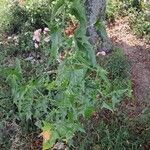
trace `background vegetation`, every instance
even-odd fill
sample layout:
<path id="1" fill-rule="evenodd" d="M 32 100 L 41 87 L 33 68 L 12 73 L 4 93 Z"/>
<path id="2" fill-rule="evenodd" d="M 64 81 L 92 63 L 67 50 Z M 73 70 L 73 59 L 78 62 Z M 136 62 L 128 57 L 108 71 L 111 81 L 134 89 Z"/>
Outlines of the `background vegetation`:
<path id="1" fill-rule="evenodd" d="M 112 149 L 116 150 L 125 149 L 131 149 L 135 150 L 145 148 L 149 139 L 148 110 L 145 110 L 141 116 L 134 119 L 129 117 L 126 111 L 119 110 L 122 105 L 121 101 L 132 98 L 132 94 L 130 76 L 130 67 L 121 49 L 115 48 L 111 54 L 105 57 L 96 58 L 91 46 L 86 36 L 86 19 L 83 5 L 80 0 L 65 1 L 61 0 L 52 1 L 46 0 L 32 0 L 11 2 L 4 0 L 0 2 L 0 31 L 2 36 L 0 38 L 0 132 L 0 148 L 5 150 L 14 149 L 31 149 L 28 147 L 33 147 L 33 140 L 35 137 L 39 147 L 42 139 L 37 137 L 42 135 L 43 149 L 49 149 L 57 142 L 63 141 L 70 149 L 92 150 L 105 149 Z M 134 9 L 130 1 L 125 2 L 109 1 L 107 12 L 107 17 L 111 22 L 121 15 L 129 15 L 131 27 L 136 34 L 149 39 L 150 23 L 145 19 L 149 16 L 144 12 L 146 8 L 138 4 Z M 34 47 L 33 36 L 33 31 L 42 28 L 42 36 L 38 50 Z M 43 31 L 45 27 L 49 28 L 50 41 L 45 44 Z M 71 30 L 68 36 L 65 31 L 76 26 L 77 30 Z M 133 11 L 132 15 L 128 13 Z"/>
<path id="2" fill-rule="evenodd" d="M 145 3 L 141 0 L 109 0 L 107 6 L 107 16 L 108 22 L 115 22 L 115 18 L 116 19 L 119 17 L 127 17 L 131 28 L 134 34 L 138 36 L 140 38 L 144 37 L 148 42 L 150 39 L 150 11 L 150 6 L 149 2 Z"/>

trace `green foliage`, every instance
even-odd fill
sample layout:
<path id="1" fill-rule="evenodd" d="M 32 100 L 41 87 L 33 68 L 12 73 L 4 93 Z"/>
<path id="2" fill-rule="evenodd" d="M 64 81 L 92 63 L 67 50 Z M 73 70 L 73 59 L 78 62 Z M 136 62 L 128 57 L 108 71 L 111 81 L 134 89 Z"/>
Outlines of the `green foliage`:
<path id="1" fill-rule="evenodd" d="M 14 3 L 10 8 L 9 12 L 12 12 L 8 15 L 11 15 L 9 16 L 10 18 L 8 24 L 8 30 L 6 29 L 7 30 L 9 34 L 17 33 L 21 32 L 22 26 L 24 26 L 24 25 L 28 19 L 27 13 L 25 9 Z"/>
<path id="2" fill-rule="evenodd" d="M 27 29 L 25 30 L 29 31 L 32 26 L 33 29 L 44 28 L 46 25 L 47 27 L 46 22 L 50 19 L 52 11 L 51 13 L 51 1 L 47 0 L 26 0 L 25 6 L 24 6 L 28 14 L 28 19 L 26 23 Z"/>
<path id="3" fill-rule="evenodd" d="M 119 113 L 116 114 L 112 116 L 107 111 L 103 114 L 105 114 L 105 116 L 101 117 L 101 121 L 95 120 L 93 118 L 93 122 L 86 122 L 86 133 L 83 133 L 77 134 L 74 140 L 74 147 L 71 148 L 73 149 L 75 148 L 80 150 L 84 149 L 93 150 L 103 149 L 102 150 L 110 149 L 114 150 L 127 149 L 138 150 L 147 148 L 146 147 L 146 143 L 147 143 L 149 139 L 149 135 L 148 130 L 149 132 L 149 127 L 145 124 L 143 124 L 139 123 L 140 117 L 134 118 L 139 120 L 135 123 L 132 119 L 127 118 L 124 113 L 119 114 Z M 139 130 L 141 129 L 142 131 Z"/>
<path id="4" fill-rule="evenodd" d="M 110 93 L 112 101 L 112 103 L 103 103 L 104 107 L 112 111 L 115 107 L 117 102 L 118 104 L 122 99 L 123 98 L 118 95 L 123 95 L 129 97 L 133 96 L 132 95 L 131 92 L 132 92 L 131 88 L 130 73 L 130 69 L 129 64 L 124 54 L 123 55 L 123 50 L 118 48 L 115 48 L 111 55 L 108 56 L 104 58 L 102 57 L 98 58 L 98 61 L 101 66 L 108 72 L 108 76 L 110 80 L 111 87 L 112 93 Z M 116 99 L 118 96 L 118 100 Z M 113 96 L 114 94 L 115 96 L 115 97 Z"/>
<path id="5" fill-rule="evenodd" d="M 146 10 L 143 10 L 143 12 L 138 12 L 134 10 L 131 10 L 130 14 L 129 15 L 129 21 L 130 25 L 133 30 L 133 31 L 137 36 L 141 38 L 142 37 L 144 37 L 148 42 L 150 39 L 150 17 L 148 9 L 144 9 Z"/>
<path id="6" fill-rule="evenodd" d="M 18 42 L 16 46 L 18 49 L 17 51 L 20 52 L 26 51 L 30 51 L 34 50 L 34 44 L 32 40 L 33 34 L 33 33 L 29 31 L 27 32 L 22 31 L 18 36 L 17 39 L 18 37 Z"/>
<path id="7" fill-rule="evenodd" d="M 91 150 L 98 149 L 137 149 L 147 141 L 148 141 L 147 126 L 142 133 L 137 135 L 132 128 L 135 125 L 128 126 L 132 121 L 122 117 L 115 114 L 121 112 L 117 110 L 117 106 L 123 98 L 131 96 L 131 85 L 128 73 L 128 63 L 120 49 L 116 49 L 110 56 L 102 57 L 97 65 L 92 46 L 90 45 L 86 36 L 86 20 L 84 10 L 79 0 L 69 1 L 58 0 L 49 4 L 51 11 L 51 16 L 46 19 L 42 15 L 43 20 L 39 26 L 45 26 L 45 21 L 50 30 L 51 40 L 50 45 L 41 44 L 41 47 L 34 53 L 39 53 L 42 61 L 38 61 L 36 57 L 34 62 L 25 59 L 25 55 L 34 50 L 32 40 L 32 32 L 29 31 L 36 27 L 37 29 L 36 22 L 39 18 L 37 9 L 30 7 L 28 9 L 32 17 L 32 21 L 24 24 L 26 25 L 20 29 L 21 33 L 18 35 L 19 41 L 17 46 L 13 42 L 7 46 L 3 44 L 0 47 L 0 112 L 3 115 L 0 115 L 0 129 L 5 131 L 5 123 L 15 121 L 22 127 L 22 130 L 28 130 L 28 132 L 33 132 L 34 130 L 41 129 L 43 135 L 48 133 L 48 139 L 45 139 L 43 143 L 43 149 L 47 149 L 53 146 L 57 140 L 64 141 L 71 147 L 79 149 L 87 149 Z M 89 124 L 84 122 L 84 120 L 89 121 L 95 112 L 96 111 L 100 111 L 104 108 L 112 112 L 112 119 L 108 119 L 106 123 L 102 121 L 97 125 L 97 121 Z M 76 21 L 79 25 L 75 32 L 73 37 L 68 37 L 64 34 L 64 30 L 67 26 L 67 21 L 69 20 Z M 11 147 L 10 135 L 5 136 L 4 132 L 0 132 L 0 146 L 4 149 Z M 66 56 L 64 60 L 58 62 L 59 56 L 62 51 L 66 53 Z M 25 50 L 21 54 L 19 50 Z M 32 4 L 30 0 L 28 4 Z M 32 5 L 33 7 L 36 1 Z"/>
<path id="8" fill-rule="evenodd" d="M 106 18 L 110 23 L 116 21 L 114 20 L 118 18 L 116 17 L 122 16 L 126 16 L 128 13 L 128 11 L 132 6 L 131 0 L 109 0 L 107 1 Z"/>
<path id="9" fill-rule="evenodd" d="M 109 0 L 108 2 L 107 0 L 107 5 L 106 9 L 107 7 L 106 12 L 106 18 L 108 22 L 114 22 L 115 21 L 115 17 L 117 14 L 116 13 L 118 12 L 117 8 L 117 4 L 114 4 L 118 2 L 113 2 Z"/>
<path id="10" fill-rule="evenodd" d="M 127 16 L 130 10 L 130 9 L 134 9 L 138 11 L 141 11 L 143 8 L 143 4 L 141 0 L 108 0 L 107 5 L 106 13 L 107 17 L 108 20 L 112 21 L 116 20 L 114 19 L 120 16 L 123 16 L 121 17 Z"/>
<path id="11" fill-rule="evenodd" d="M 1 19 L 1 24 L 0 22 L 1 32 L 6 32 L 10 35 L 12 34 L 16 34 L 21 33 L 22 29 L 25 32 L 33 31 L 35 29 L 42 28 L 46 27 L 46 22 L 50 19 L 51 13 L 51 9 L 49 3 L 51 3 L 50 1 L 46 0 L 41 0 L 35 1 L 25 0 L 24 3 L 25 4 L 20 4 L 19 2 L 15 1 L 10 2 L 6 0 L 2 2 Z"/>
<path id="12" fill-rule="evenodd" d="M 14 2 L 10 2 L 8 5 L 8 1 L 5 1 L 3 5 L 4 8 L 2 9 L 1 16 L 2 17 L 0 27 L 1 27 L 1 31 L 5 32 L 5 30 L 8 34 L 12 35 L 10 34 L 21 32 L 22 26 L 24 26 L 25 23 L 28 19 L 28 15 L 25 9 L 24 8 L 19 6 L 18 3 Z"/>
<path id="13" fill-rule="evenodd" d="M 114 1 L 110 0 L 109 2 L 108 0 L 107 6 L 106 15 L 108 22 L 112 23 L 115 22 L 115 18 L 116 20 L 119 16 L 123 17 L 127 16 L 129 21 L 130 26 L 134 33 L 139 37 L 144 37 L 148 42 L 150 38 L 150 20 L 149 9 L 150 7 L 148 3 L 144 3 L 143 1 L 135 0 L 121 0 L 117 1 L 117 0 Z"/>
<path id="14" fill-rule="evenodd" d="M 123 78 L 121 79 L 125 78 L 124 79 L 128 77 L 129 75 L 129 63 L 127 61 L 126 57 L 123 53 L 123 50 L 122 49 L 118 49 L 116 48 L 113 53 L 109 60 L 108 61 L 106 65 L 107 70 L 110 74 L 110 76 L 113 80 L 117 78 L 115 77 Z"/>
<path id="15" fill-rule="evenodd" d="M 86 34 L 86 19 L 83 4 L 80 0 L 65 0 L 49 1 L 48 5 L 46 5 L 46 1 L 39 1 L 39 5 L 34 8 L 36 1 L 32 1 L 28 0 L 25 7 L 15 6 L 18 10 L 14 9 L 15 13 L 24 9 L 28 16 L 27 20 L 20 20 L 26 22 L 22 25 L 20 22 L 13 24 L 14 15 L 9 21 L 11 22 L 10 27 L 14 29 L 14 27 L 20 26 L 18 31 L 16 31 L 21 33 L 18 35 L 19 41 L 16 46 L 13 42 L 10 42 L 8 46 L 4 44 L 0 45 L 0 48 L 3 50 L 0 59 L 1 66 L 0 67 L 0 89 L 1 107 L 3 115 L 0 119 L 4 122 L 12 118 L 22 127 L 22 130 L 39 129 L 43 130 L 42 134 L 48 134 L 48 138 L 43 141 L 43 149 L 48 149 L 52 147 L 57 140 L 63 140 L 67 142 L 67 144 L 72 145 L 72 140 L 76 132 L 86 133 L 86 130 L 82 120 L 86 119 L 86 120 L 90 119 L 93 113 L 98 110 L 107 109 L 115 114 L 117 110 L 117 106 L 122 99 L 126 96 L 131 96 L 130 83 L 125 70 L 127 66 L 124 57 L 120 51 L 115 52 L 106 62 L 103 66 L 106 70 L 99 66 L 96 60 L 93 48 L 88 41 Z M 38 27 L 45 27 L 45 25 L 49 27 L 51 38 L 49 45 L 41 44 L 38 50 L 33 49 L 32 36 L 31 30 Z M 64 31 L 68 25 L 67 24 L 70 20 L 77 22 L 78 26 L 72 37 L 65 36 Z M 31 52 L 35 54 L 40 53 L 41 61 L 40 61 L 34 56 L 34 62 L 30 60 L 26 60 L 24 56 Z M 126 137 L 122 136 L 120 132 L 126 132 L 123 127 L 118 134 L 120 136 L 121 144 Z M 64 60 L 60 60 L 60 55 L 63 51 L 66 55 Z M 109 137 L 109 132 L 104 135 L 104 139 Z M 113 135 L 118 131 L 114 130 Z M 26 50 L 24 51 L 20 52 L 20 50 Z"/>

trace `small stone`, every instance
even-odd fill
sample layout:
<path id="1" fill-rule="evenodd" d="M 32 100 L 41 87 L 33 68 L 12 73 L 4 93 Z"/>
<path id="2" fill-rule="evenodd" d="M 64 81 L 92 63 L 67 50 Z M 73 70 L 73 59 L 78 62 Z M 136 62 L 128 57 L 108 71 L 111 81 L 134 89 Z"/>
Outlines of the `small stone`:
<path id="1" fill-rule="evenodd" d="M 65 150 L 66 148 L 65 144 L 62 142 L 58 142 L 54 145 L 53 150 Z"/>
<path id="2" fill-rule="evenodd" d="M 104 51 L 100 51 L 102 52 L 99 52 L 95 55 L 98 56 L 100 55 L 105 56 L 106 54 L 106 52 Z"/>
<path id="3" fill-rule="evenodd" d="M 10 40 L 14 39 L 10 36 L 6 39 Z"/>
<path id="4" fill-rule="evenodd" d="M 32 55 L 31 57 L 28 57 L 24 60 L 29 61 L 33 60 L 33 59 Z"/>

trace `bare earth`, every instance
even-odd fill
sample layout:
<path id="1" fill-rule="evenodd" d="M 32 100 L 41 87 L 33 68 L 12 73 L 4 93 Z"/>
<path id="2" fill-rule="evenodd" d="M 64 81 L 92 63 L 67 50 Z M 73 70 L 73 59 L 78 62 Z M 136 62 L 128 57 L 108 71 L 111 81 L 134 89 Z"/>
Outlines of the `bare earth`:
<path id="1" fill-rule="evenodd" d="M 138 109 L 138 112 L 142 110 L 143 108 L 140 106 L 146 105 L 148 108 L 148 104 L 150 106 L 148 103 L 150 103 L 150 42 L 149 44 L 147 43 L 143 40 L 136 37 L 131 30 L 128 24 L 127 18 L 123 18 L 121 19 L 117 19 L 114 26 L 108 28 L 108 34 L 114 45 L 123 49 L 126 56 L 131 65 L 131 75 L 133 90 L 133 98 L 136 105 Z"/>

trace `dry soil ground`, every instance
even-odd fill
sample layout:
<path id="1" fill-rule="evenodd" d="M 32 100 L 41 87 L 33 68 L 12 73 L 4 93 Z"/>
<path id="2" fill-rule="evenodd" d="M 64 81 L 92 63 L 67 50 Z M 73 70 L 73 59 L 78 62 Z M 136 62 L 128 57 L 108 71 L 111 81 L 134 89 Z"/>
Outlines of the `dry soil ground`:
<path id="1" fill-rule="evenodd" d="M 131 65 L 131 76 L 133 92 L 133 97 L 136 107 L 136 112 L 139 113 L 145 106 L 148 107 L 150 106 L 150 42 L 149 44 L 144 41 L 143 39 L 138 39 L 133 33 L 130 28 L 128 23 L 127 18 L 116 19 L 115 25 L 108 27 L 108 33 L 114 45 L 123 49 L 126 56 Z"/>

